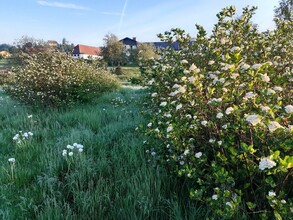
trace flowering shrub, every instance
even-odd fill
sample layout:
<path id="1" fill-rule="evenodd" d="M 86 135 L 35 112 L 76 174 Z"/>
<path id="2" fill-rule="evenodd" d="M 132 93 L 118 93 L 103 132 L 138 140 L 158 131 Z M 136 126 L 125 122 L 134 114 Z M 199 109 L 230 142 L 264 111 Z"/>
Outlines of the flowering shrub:
<path id="1" fill-rule="evenodd" d="M 244 8 L 242 16 L 235 18 L 235 7 L 230 7 L 222 10 L 217 16 L 219 20 L 215 26 L 211 36 L 207 36 L 206 32 L 201 26 L 197 25 L 198 33 L 196 40 L 191 43 L 190 36 L 178 28 L 159 36 L 164 41 L 172 43 L 175 39 L 180 42 L 182 50 L 178 51 L 169 48 L 160 52 L 160 59 L 147 60 L 141 68 L 151 92 L 151 99 L 154 113 L 152 120 L 147 126 L 147 133 L 159 140 L 160 145 L 155 147 L 153 142 L 149 141 L 151 149 L 147 151 L 155 160 L 168 165 L 173 172 L 185 180 L 188 184 L 191 198 L 206 203 L 213 211 L 215 215 L 224 218 L 235 218 L 236 214 L 244 212 L 253 217 L 266 219 L 273 215 L 278 219 L 292 217 L 292 183 L 293 162 L 292 149 L 293 143 L 292 84 L 293 80 L 292 69 L 292 23 L 276 21 L 277 30 L 260 33 L 250 20 L 256 8 Z"/>
<path id="2" fill-rule="evenodd" d="M 12 70 L 12 74 L 13 78 L 11 83 L 5 88 L 7 92 L 14 97 L 26 103 L 33 104 L 39 104 L 47 106 L 57 106 L 68 105 L 77 102 L 85 102 L 90 100 L 103 92 L 114 90 L 119 86 L 119 84 L 115 77 L 104 70 L 92 64 L 87 63 L 82 60 L 73 60 L 70 56 L 60 53 L 45 53 L 39 53 L 25 58 L 25 65 Z"/>

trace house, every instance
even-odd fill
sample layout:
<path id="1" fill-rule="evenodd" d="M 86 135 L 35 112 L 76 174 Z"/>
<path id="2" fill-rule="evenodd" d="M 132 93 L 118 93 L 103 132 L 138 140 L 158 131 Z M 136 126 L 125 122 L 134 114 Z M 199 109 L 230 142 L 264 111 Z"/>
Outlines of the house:
<path id="1" fill-rule="evenodd" d="M 100 59 L 102 58 L 101 51 L 102 53 L 101 48 L 97 47 L 90 46 L 78 44 L 78 45 L 74 47 L 73 54 L 73 58 L 78 58 L 87 59 L 91 58 L 96 59 Z"/>
<path id="2" fill-rule="evenodd" d="M 7 51 L 3 51 L 5 50 L 1 51 L 0 52 L 0 56 L 5 57 L 3 58 L 7 58 L 11 57 L 11 54 Z"/>
<path id="3" fill-rule="evenodd" d="M 137 49 L 138 42 L 137 42 L 135 37 L 131 38 L 133 39 L 127 37 L 122 39 L 119 41 L 123 43 L 124 51 L 128 50 Z"/>

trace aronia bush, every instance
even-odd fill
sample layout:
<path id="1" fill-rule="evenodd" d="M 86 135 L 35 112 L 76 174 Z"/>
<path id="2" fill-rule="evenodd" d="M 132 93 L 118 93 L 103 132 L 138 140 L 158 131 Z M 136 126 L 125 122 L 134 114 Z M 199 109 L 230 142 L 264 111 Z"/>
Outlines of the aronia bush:
<path id="1" fill-rule="evenodd" d="M 80 60 L 72 59 L 72 57 L 66 54 L 58 53 L 43 52 L 28 56 L 23 57 L 24 61 L 24 64 L 11 70 L 11 81 L 5 89 L 9 94 L 19 100 L 29 104 L 37 104 L 47 106 L 65 106 L 81 102 L 86 102 L 106 91 L 111 91 L 116 89 L 119 87 L 119 83 L 115 76 L 98 67 L 95 62 L 91 63 Z"/>
<path id="2" fill-rule="evenodd" d="M 147 151 L 153 159 L 168 166 L 171 171 L 188 183 L 190 198 L 205 203 L 212 210 L 214 218 L 227 219 L 235 219 L 238 213 L 244 213 L 253 218 L 260 219 L 288 219 L 293 218 L 292 190 L 293 156 L 293 106 L 292 43 L 292 22 L 276 22 L 276 30 L 260 33 L 250 20 L 256 8 L 244 8 L 241 17 L 235 17 L 236 9 L 233 7 L 227 7 L 218 14 L 218 22 L 215 26 L 210 37 L 203 28 L 197 24 L 198 34 L 195 41 L 190 41 L 190 36 L 180 29 L 174 29 L 158 36 L 164 41 L 171 43 L 176 40 L 180 42 L 182 50 L 178 51 L 169 48 L 160 52 L 160 58 L 146 61 L 142 66 L 142 71 L 146 78 L 146 84 L 150 88 L 153 113 L 153 117 L 147 127 L 147 133 L 155 138 L 156 142 L 149 141 L 151 148 Z"/>

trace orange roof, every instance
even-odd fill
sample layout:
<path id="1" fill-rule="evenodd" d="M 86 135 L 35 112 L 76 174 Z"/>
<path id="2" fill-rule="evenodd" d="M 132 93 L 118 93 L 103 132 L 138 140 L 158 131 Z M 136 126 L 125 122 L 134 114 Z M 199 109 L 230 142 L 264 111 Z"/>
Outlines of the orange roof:
<path id="1" fill-rule="evenodd" d="M 101 53 L 101 48 L 97 47 L 88 46 L 84 45 L 80 45 L 80 44 L 74 47 L 73 55 L 74 54 L 83 54 L 94 55 L 98 55 L 98 57 Z"/>

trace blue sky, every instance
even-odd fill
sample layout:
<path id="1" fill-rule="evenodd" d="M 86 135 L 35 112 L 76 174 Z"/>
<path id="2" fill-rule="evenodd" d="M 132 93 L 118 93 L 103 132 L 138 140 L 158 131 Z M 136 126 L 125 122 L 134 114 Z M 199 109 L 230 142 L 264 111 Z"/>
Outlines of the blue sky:
<path id="1" fill-rule="evenodd" d="M 112 33 L 116 35 L 121 39 L 125 37 L 136 37 L 138 41 L 144 42 L 153 41 L 158 41 L 157 34 L 162 33 L 176 27 L 184 29 L 188 33 L 194 36 L 196 35 L 195 24 L 197 23 L 203 26 L 206 30 L 210 32 L 217 21 L 216 14 L 224 7 L 231 5 L 236 6 L 238 13 L 241 14 L 241 9 L 247 5 L 259 7 L 253 19 L 254 23 L 259 25 L 260 30 L 274 29 L 273 14 L 274 16 L 273 8 L 278 5 L 279 0 L 102 0 L 0 0 L 1 11 L 0 14 L 0 43 L 7 43 L 12 44 L 23 35 L 27 35 L 37 39 L 62 41 L 62 38 L 66 38 L 70 42 L 76 44 L 83 44 L 95 46 L 103 46 L 103 37 L 108 33 Z"/>

